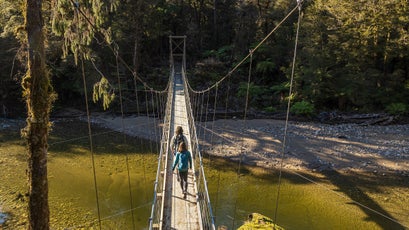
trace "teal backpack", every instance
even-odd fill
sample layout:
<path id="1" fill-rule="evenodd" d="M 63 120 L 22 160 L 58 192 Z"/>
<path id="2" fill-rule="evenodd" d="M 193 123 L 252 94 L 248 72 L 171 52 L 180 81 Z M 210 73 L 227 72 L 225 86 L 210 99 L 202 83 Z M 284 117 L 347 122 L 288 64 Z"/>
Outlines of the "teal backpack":
<path id="1" fill-rule="evenodd" d="M 189 157 L 190 153 L 187 151 L 182 152 L 179 156 L 180 157 L 179 162 L 179 163 L 178 167 L 179 171 L 185 172 L 183 171 L 188 171 Z"/>

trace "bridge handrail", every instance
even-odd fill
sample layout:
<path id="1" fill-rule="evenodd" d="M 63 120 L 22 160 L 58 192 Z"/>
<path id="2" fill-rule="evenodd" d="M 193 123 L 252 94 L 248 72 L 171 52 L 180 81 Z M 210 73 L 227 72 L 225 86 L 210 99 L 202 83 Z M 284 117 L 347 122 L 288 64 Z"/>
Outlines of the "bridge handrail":
<path id="1" fill-rule="evenodd" d="M 207 182 L 204 171 L 202 157 L 198 142 L 197 134 L 196 129 L 195 122 L 192 110 L 186 76 L 184 67 L 182 69 L 182 76 L 184 85 L 185 97 L 189 125 L 190 133 L 191 143 L 192 154 L 193 154 L 195 161 L 198 159 L 200 163 L 197 180 L 199 187 L 197 191 L 197 197 L 200 208 L 202 229 L 206 229 L 215 230 L 215 223 L 212 209 L 209 195 L 208 191 Z"/>
<path id="2" fill-rule="evenodd" d="M 164 125 L 162 133 L 161 145 L 161 149 L 158 158 L 158 164 L 156 178 L 154 184 L 154 196 L 152 204 L 151 213 L 149 220 L 149 229 L 157 228 L 155 224 L 161 226 L 163 221 L 163 209 L 165 193 L 165 188 L 166 178 L 162 172 L 166 172 L 166 162 L 168 154 L 169 147 L 168 146 L 168 141 L 170 137 L 170 120 L 172 108 L 172 97 L 174 89 L 173 81 L 174 73 L 174 68 L 172 68 L 170 74 L 170 79 L 168 85 L 168 94 L 166 106 L 166 110 L 164 118 Z M 158 199 L 158 194 L 161 194 L 161 199 Z"/>

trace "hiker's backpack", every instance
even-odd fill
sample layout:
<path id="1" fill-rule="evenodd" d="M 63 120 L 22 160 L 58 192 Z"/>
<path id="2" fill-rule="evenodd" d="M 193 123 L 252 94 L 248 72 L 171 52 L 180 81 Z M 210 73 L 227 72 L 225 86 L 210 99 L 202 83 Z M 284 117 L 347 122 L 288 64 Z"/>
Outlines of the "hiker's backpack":
<path id="1" fill-rule="evenodd" d="M 180 153 L 179 157 L 180 157 L 179 161 L 178 170 L 184 172 L 184 171 L 188 171 L 189 156 L 189 152 L 187 151 L 183 151 L 185 152 Z"/>
<path id="2" fill-rule="evenodd" d="M 183 134 L 178 134 L 175 138 L 174 142 L 174 146 L 176 150 L 177 151 L 180 144 L 180 143 L 184 141 Z M 186 142 L 185 144 L 187 144 Z"/>

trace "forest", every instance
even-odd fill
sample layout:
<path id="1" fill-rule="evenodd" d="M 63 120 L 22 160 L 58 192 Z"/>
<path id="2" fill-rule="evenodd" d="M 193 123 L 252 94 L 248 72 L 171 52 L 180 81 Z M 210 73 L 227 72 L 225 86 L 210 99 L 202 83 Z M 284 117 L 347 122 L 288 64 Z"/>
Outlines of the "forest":
<path id="1" fill-rule="evenodd" d="M 134 84 L 135 74 L 155 89 L 161 90 L 165 88 L 169 75 L 169 35 L 186 35 L 186 45 L 188 77 L 195 89 L 203 89 L 218 81 L 277 25 L 296 5 L 296 1 L 274 0 L 137 0 L 51 0 L 43 2 L 43 22 L 46 40 L 46 64 L 51 80 L 51 84 L 57 96 L 53 106 L 54 110 L 71 106 L 80 108 L 84 106 L 84 93 L 81 64 L 84 63 L 88 91 L 112 101 L 110 105 L 113 110 L 119 106 L 117 72 L 122 78 L 125 89 L 123 95 L 128 113 L 134 112 L 134 89 L 143 90 L 145 85 Z M 297 22 L 300 14 L 299 38 L 295 63 L 294 88 L 290 96 L 295 113 L 311 116 L 324 111 L 333 111 L 363 113 L 385 112 L 394 115 L 406 115 L 409 109 L 409 0 L 344 0 L 305 0 L 299 13 L 292 14 L 253 55 L 250 90 L 251 106 L 254 111 L 279 112 L 286 109 L 288 96 Z M 0 101 L 3 117 L 24 116 L 25 107 L 21 87 L 27 68 L 27 46 L 24 31 L 24 0 L 0 0 Z M 247 80 L 250 62 L 246 61 L 234 75 L 231 84 L 237 95 L 230 95 L 233 109 L 240 109 L 239 105 L 235 107 L 234 99 L 244 97 L 243 85 Z M 101 102 L 91 103 L 93 109 L 102 109 Z"/>
<path id="2" fill-rule="evenodd" d="M 48 202 L 48 186 L 47 163 L 48 135 L 51 129 L 53 112 L 63 108 L 87 109 L 88 130 L 91 142 L 90 112 L 108 110 L 113 113 L 132 114 L 143 112 L 150 118 L 161 104 L 153 93 L 166 92 L 171 64 L 170 36 L 186 36 L 187 74 L 189 86 L 198 91 L 207 91 L 206 113 L 211 99 L 214 103 L 213 112 L 221 108 L 216 108 L 216 100 L 225 101 L 225 112 L 240 113 L 244 110 L 243 121 L 255 114 L 289 114 L 309 118 L 318 118 L 323 114 L 345 113 L 362 114 L 383 114 L 409 119 L 409 0 L 343 0 L 297 0 L 292 1 L 276 0 L 43 0 L 0 0 L 0 116 L 6 118 L 26 118 L 26 125 L 19 134 L 26 140 L 28 169 L 24 171 L 28 179 L 28 192 L 24 195 L 28 200 L 29 229 L 49 229 L 50 214 Z M 217 84 L 228 75 L 228 84 Z M 403 153 L 396 156 L 405 163 Z M 192 103 L 196 113 L 199 103 Z M 98 188 L 94 178 L 97 197 Z M 337 135 L 344 140 L 344 135 Z"/>

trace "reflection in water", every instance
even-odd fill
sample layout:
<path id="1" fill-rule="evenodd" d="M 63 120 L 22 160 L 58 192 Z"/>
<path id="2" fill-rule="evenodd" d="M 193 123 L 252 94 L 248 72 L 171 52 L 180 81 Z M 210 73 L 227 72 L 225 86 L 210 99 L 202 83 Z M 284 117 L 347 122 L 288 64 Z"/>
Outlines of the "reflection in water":
<path id="1" fill-rule="evenodd" d="M 0 225 L 4 224 L 4 223 L 6 220 L 8 216 L 6 213 L 1 213 L 0 211 Z"/>
<path id="2" fill-rule="evenodd" d="M 131 190 L 129 190 L 128 181 L 128 176 L 125 164 L 125 160 L 126 156 L 122 154 L 108 154 L 95 157 L 96 167 L 96 174 L 98 190 L 98 199 L 102 227 L 109 229 L 132 229 L 134 223 L 137 229 L 144 229 L 147 225 L 147 221 L 149 218 L 151 206 L 151 202 L 153 198 L 153 183 L 155 179 L 157 166 L 156 163 L 157 157 L 152 154 L 137 154 L 129 155 Z M 90 157 L 85 155 L 81 155 L 70 158 L 60 157 L 53 157 L 49 165 L 50 183 L 50 204 L 52 215 L 56 221 L 51 220 L 52 226 L 58 228 L 69 227 L 74 229 L 82 227 L 89 227 L 98 225 L 98 209 L 94 184 L 92 169 L 89 165 Z M 132 221 L 132 209 L 133 211 L 134 221 Z M 132 193 L 132 199 L 129 197 Z"/>

